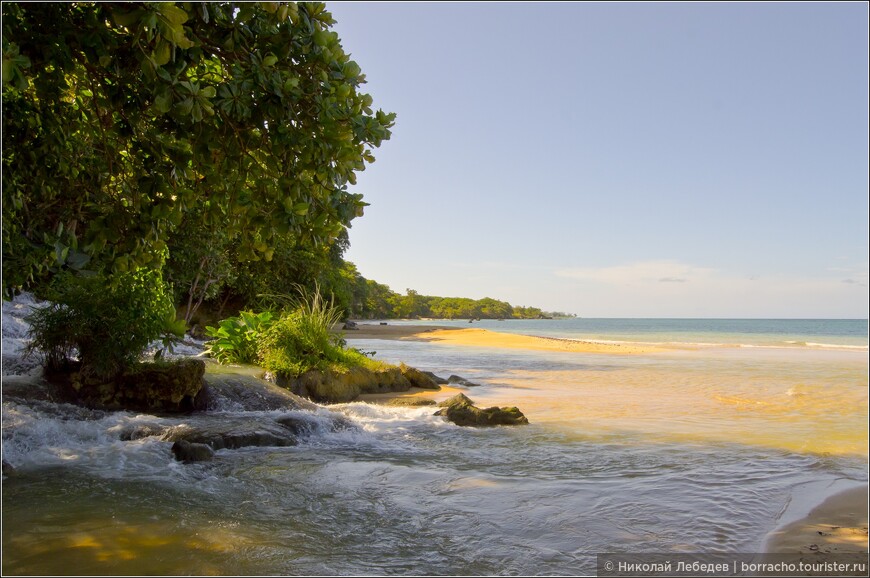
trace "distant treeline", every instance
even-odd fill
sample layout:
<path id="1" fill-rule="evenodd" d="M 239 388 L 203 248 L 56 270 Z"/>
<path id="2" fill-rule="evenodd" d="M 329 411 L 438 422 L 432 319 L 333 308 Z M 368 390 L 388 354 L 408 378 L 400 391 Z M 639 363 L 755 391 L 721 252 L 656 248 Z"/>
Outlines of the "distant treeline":
<path id="1" fill-rule="evenodd" d="M 462 297 L 443 297 L 422 295 L 412 289 L 407 289 L 404 295 L 392 291 L 388 286 L 363 278 L 357 271 L 353 263 L 344 262 L 344 281 L 354 280 L 342 289 L 350 290 L 344 294 L 337 286 L 333 288 L 337 303 L 345 308 L 350 317 L 360 319 L 430 318 L 447 319 L 540 319 L 574 317 L 574 315 L 558 312 L 546 312 L 536 307 L 514 306 L 507 302 L 489 298 L 476 300 Z"/>

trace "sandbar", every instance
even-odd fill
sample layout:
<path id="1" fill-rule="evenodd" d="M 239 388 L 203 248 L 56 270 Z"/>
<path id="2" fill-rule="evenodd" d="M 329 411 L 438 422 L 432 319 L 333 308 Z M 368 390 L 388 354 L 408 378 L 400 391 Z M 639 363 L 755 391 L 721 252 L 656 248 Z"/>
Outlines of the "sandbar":
<path id="1" fill-rule="evenodd" d="M 437 344 L 497 348 L 606 354 L 645 354 L 665 351 L 664 347 L 643 344 L 621 343 L 606 343 L 505 333 L 479 328 L 460 328 L 412 325 L 380 325 L 359 323 L 357 330 L 345 331 L 345 337 L 349 339 L 384 339 L 426 341 Z"/>

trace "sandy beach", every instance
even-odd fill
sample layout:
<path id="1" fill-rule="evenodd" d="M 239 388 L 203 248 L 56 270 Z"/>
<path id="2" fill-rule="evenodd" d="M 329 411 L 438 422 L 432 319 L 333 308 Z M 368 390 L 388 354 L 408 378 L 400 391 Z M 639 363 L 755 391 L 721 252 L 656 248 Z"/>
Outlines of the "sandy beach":
<path id="1" fill-rule="evenodd" d="M 835 494 L 810 511 L 806 517 L 776 530 L 769 535 L 765 550 L 769 553 L 797 554 L 806 555 L 808 561 L 822 559 L 827 555 L 861 553 L 868 553 L 868 485 Z"/>
<path id="2" fill-rule="evenodd" d="M 644 354 L 664 351 L 664 348 L 644 345 L 590 342 L 546 337 L 541 337 L 504 333 L 478 328 L 460 328 L 407 325 L 380 325 L 365 323 L 360 323 L 357 330 L 345 331 L 345 337 L 353 339 L 394 339 L 427 341 L 448 345 L 501 348 L 547 351 L 560 351 L 582 353 L 621 354 Z"/>

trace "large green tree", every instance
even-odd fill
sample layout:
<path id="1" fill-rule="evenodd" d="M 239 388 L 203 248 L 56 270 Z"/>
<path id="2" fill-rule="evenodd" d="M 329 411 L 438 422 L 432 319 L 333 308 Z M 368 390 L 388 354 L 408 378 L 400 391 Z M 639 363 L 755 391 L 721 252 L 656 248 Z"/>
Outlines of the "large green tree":
<path id="1" fill-rule="evenodd" d="M 184 3 L 3 3 L 3 294 L 24 288 L 38 287 L 59 270 L 83 268 L 116 273 L 146 267 L 163 268 L 170 240 L 175 258 L 187 268 L 192 302 L 209 295 L 203 281 L 227 271 L 226 264 L 272 259 L 277 246 L 315 246 L 335 240 L 366 205 L 346 187 L 373 160 L 372 149 L 389 137 L 395 115 L 372 110 L 372 98 L 359 90 L 365 76 L 342 48 L 330 14 L 321 3 Z M 178 235 L 181 225 L 196 234 Z"/>

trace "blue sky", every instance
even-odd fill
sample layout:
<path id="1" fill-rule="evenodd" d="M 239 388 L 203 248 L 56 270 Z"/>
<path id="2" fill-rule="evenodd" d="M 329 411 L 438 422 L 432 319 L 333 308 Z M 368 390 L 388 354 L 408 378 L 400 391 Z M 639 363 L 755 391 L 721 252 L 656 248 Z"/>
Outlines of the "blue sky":
<path id="1" fill-rule="evenodd" d="M 351 248 L 346 255 L 364 275 L 401 292 L 410 287 L 426 295 L 488 297 L 591 317 L 868 317 L 868 7 L 867 3 L 328 3 L 344 48 L 361 66 L 376 107 L 398 114 L 392 138 L 375 151 L 377 161 L 360 174 L 356 188 L 371 205 L 350 230 Z"/>

